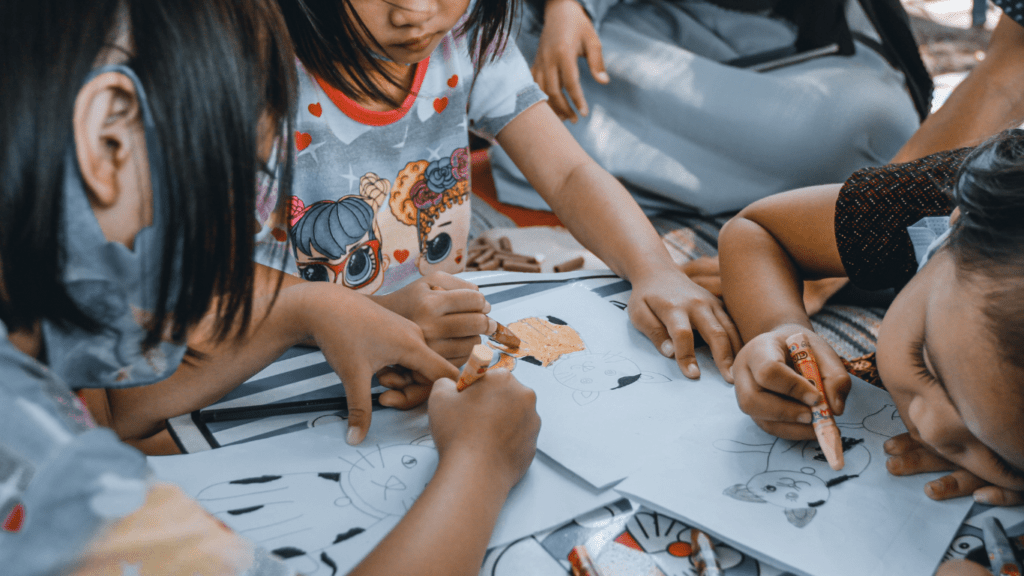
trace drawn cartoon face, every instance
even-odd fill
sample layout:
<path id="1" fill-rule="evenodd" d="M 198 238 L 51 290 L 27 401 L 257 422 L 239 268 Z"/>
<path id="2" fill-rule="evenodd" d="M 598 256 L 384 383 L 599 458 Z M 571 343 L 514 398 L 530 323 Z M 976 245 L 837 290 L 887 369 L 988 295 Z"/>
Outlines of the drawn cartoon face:
<path id="1" fill-rule="evenodd" d="M 423 490 L 435 472 L 438 462 L 438 453 L 433 447 L 414 445 L 399 445 L 381 448 L 362 454 L 362 459 L 352 463 L 352 468 L 341 476 L 342 489 L 360 511 L 375 517 L 400 516 L 404 514 Z"/>
<path id="2" fill-rule="evenodd" d="M 468 200 L 461 203 L 454 203 L 440 214 L 422 242 L 422 252 L 419 257 L 417 264 L 418 269 L 421 274 L 426 275 L 438 271 L 453 273 L 461 272 L 464 268 L 464 255 L 468 237 L 471 214 L 471 209 Z"/>
<path id="3" fill-rule="evenodd" d="M 754 476 L 747 484 L 747 488 L 755 495 L 767 502 L 785 508 L 802 508 L 818 506 L 824 503 L 828 499 L 829 490 L 824 481 L 813 474 L 790 471 L 769 471 Z"/>
<path id="4" fill-rule="evenodd" d="M 633 383 L 641 378 L 641 371 L 635 363 L 620 355 L 612 353 L 599 354 L 587 353 L 570 355 L 556 364 L 554 370 L 554 377 L 559 383 L 574 389 L 589 392 L 596 392 L 616 389 Z"/>

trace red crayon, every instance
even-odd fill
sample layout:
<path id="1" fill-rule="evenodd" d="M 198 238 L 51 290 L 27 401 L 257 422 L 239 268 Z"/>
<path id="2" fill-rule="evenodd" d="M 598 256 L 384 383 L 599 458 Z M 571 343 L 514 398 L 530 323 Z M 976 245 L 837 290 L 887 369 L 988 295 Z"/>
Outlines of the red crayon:
<path id="1" fill-rule="evenodd" d="M 828 404 L 820 372 L 806 337 L 803 333 L 796 333 L 785 339 L 791 357 L 796 368 L 800 374 L 816 387 L 822 398 L 821 402 L 812 408 L 812 424 L 822 451 L 832 470 L 841 470 L 844 465 L 844 461 L 840 431 L 836 425 L 830 408 Z"/>

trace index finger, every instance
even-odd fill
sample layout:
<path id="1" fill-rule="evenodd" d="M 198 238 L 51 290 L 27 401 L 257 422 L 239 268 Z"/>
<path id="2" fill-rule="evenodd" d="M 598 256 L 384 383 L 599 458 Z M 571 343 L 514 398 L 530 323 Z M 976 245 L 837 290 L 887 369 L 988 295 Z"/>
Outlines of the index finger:
<path id="1" fill-rule="evenodd" d="M 705 308 L 700 311 L 693 320 L 697 330 L 711 349 L 713 358 L 721 373 L 728 382 L 733 383 L 731 369 L 735 359 L 735 352 L 738 348 L 734 344 L 734 337 L 735 329 L 729 319 L 728 323 L 719 320 L 720 316 L 712 309 Z M 738 340 L 738 334 L 735 334 L 735 339 Z M 722 316 L 728 317 L 723 312 Z"/>
<path id="2" fill-rule="evenodd" d="M 562 84 L 576 108 L 582 116 L 588 116 L 589 112 L 580 81 L 579 70 L 576 61 L 567 59 L 559 61 L 558 69 Z"/>
<path id="3" fill-rule="evenodd" d="M 346 396 L 348 416 L 347 420 L 348 428 L 346 434 L 346 442 L 350 445 L 357 445 L 365 439 L 372 420 L 371 374 L 365 371 L 363 367 L 359 366 L 353 371 L 346 371 L 341 377 Z"/>
<path id="4" fill-rule="evenodd" d="M 439 272 L 424 278 L 431 287 L 439 287 L 448 290 L 456 290 L 463 289 L 479 291 L 479 287 L 475 284 L 466 280 L 459 278 L 443 272 Z"/>
<path id="5" fill-rule="evenodd" d="M 413 344 L 405 347 L 405 353 L 400 360 L 400 364 L 404 367 L 421 374 L 431 380 L 446 378 L 458 379 L 459 371 L 452 364 L 422 341 L 417 341 Z"/>

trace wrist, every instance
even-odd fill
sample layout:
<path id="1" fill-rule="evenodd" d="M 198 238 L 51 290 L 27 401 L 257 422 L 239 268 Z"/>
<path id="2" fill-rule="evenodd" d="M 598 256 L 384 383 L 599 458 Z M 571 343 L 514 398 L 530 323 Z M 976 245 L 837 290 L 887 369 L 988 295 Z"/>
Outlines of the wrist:
<path id="1" fill-rule="evenodd" d="M 470 443 L 452 445 L 439 454 L 438 475 L 443 471 L 457 478 L 465 478 L 480 482 L 503 501 L 522 476 L 513 463 L 507 461 L 507 455 L 498 450 L 490 449 L 471 440 Z"/>

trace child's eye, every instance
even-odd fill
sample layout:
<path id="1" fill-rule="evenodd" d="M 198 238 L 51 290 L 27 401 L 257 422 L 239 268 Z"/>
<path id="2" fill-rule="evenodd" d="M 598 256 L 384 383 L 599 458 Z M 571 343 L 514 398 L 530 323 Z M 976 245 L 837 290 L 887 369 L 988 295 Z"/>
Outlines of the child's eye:
<path id="1" fill-rule="evenodd" d="M 911 343 L 911 362 L 917 376 L 928 381 L 936 381 L 935 377 L 928 368 L 924 358 L 924 348 L 925 342 L 923 333 L 920 338 Z"/>

